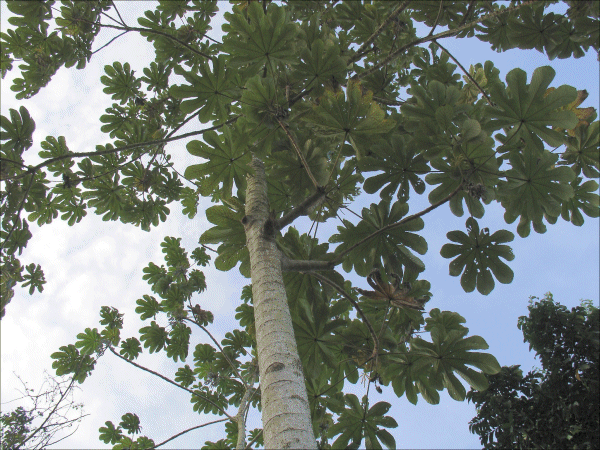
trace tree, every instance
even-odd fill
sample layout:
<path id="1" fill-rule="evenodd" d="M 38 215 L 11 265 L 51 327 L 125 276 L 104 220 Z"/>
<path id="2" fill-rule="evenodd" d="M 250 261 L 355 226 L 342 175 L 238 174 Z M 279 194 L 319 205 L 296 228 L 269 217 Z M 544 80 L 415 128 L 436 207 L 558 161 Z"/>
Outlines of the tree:
<path id="1" fill-rule="evenodd" d="M 530 297 L 529 317 L 520 317 L 518 326 L 523 332 L 525 342 L 530 342 L 530 349 L 534 349 L 542 364 L 542 370 L 532 370 L 525 377 L 518 366 L 503 367 L 501 372 L 487 376 L 491 386 L 484 392 L 468 391 L 467 398 L 475 403 L 478 413 L 470 423 L 470 430 L 479 435 L 484 448 L 596 448 L 600 423 L 600 405 L 598 399 L 599 349 L 599 311 L 589 300 L 570 310 L 554 301 L 552 294 L 548 293 L 544 298 Z"/>
<path id="2" fill-rule="evenodd" d="M 521 217 L 517 229 L 522 238 L 561 217 L 581 226 L 582 214 L 598 217 L 596 183 L 598 165 L 596 112 L 578 108 L 586 94 L 566 86 L 548 89 L 555 73 L 547 67 L 538 68 L 528 85 L 526 73 L 516 68 L 503 83 L 491 61 L 464 71 L 464 84 L 439 39 L 478 36 L 499 50 L 534 47 L 552 57 L 580 56 L 591 46 L 597 50 L 597 9 L 594 4 L 574 5 L 565 16 L 545 11 L 547 2 L 500 5 L 476 2 L 329 3 L 241 4 L 227 18 L 223 43 L 203 39 L 217 4 L 204 2 L 161 2 L 132 28 L 115 16 L 116 25 L 101 20 L 115 6 L 108 2 L 64 3 L 50 30 L 55 9 L 50 2 L 11 2 L 14 29 L 3 34 L 2 73 L 12 69 L 12 60 L 23 60 L 22 76 L 12 88 L 20 99 L 34 95 L 62 65 L 83 68 L 91 56 L 92 39 L 105 27 L 139 34 L 155 44 L 156 60 L 137 78 L 127 63 L 108 66 L 100 82 L 116 102 L 100 119 L 112 142 L 87 153 L 69 152 L 64 136 L 42 141 L 41 164 L 29 167 L 22 159 L 35 125 L 24 107 L 2 119 L 3 237 L 3 302 L 10 300 L 16 283 L 41 291 L 45 278 L 34 262 L 23 268 L 16 255 L 31 237 L 22 210 L 41 226 L 60 216 L 74 225 L 92 208 L 106 220 L 119 220 L 148 229 L 166 218 L 169 203 L 180 202 L 191 220 L 195 217 L 200 196 L 216 202 L 205 214 L 214 226 L 200 235 L 201 246 L 189 254 L 195 265 L 206 265 L 208 246 L 217 245 L 215 266 L 222 270 L 238 269 L 253 282 L 237 315 L 243 330 L 233 330 L 221 344 L 195 346 L 193 368 L 184 365 L 170 381 L 189 391 L 196 411 L 222 413 L 234 426 L 228 428 L 228 445 L 244 446 L 244 414 L 248 405 L 262 406 L 265 447 L 315 447 L 314 431 L 323 447 L 353 444 L 395 445 L 388 431 L 396 422 L 384 416 L 390 404 L 342 394 L 343 380 L 356 383 L 361 369 L 370 384 L 389 386 L 415 404 L 419 395 L 435 404 L 444 388 L 456 399 L 464 399 L 466 392 L 456 373 L 479 390 L 488 386 L 484 375 L 501 369 L 492 355 L 470 351 L 488 348 L 481 336 L 469 336 L 460 314 L 432 309 L 426 319 L 423 314 L 431 283 L 419 277 L 428 243 L 417 234 L 427 213 L 447 203 L 457 216 L 468 207 L 467 232 L 451 231 L 441 252 L 467 292 L 491 293 L 496 281 L 510 283 L 513 271 L 499 259 L 512 260 L 510 231 L 480 229 L 477 220 L 494 199 L 504 207 L 508 224 Z M 164 238 L 165 267 L 150 262 L 144 276 L 156 295 L 137 300 L 143 320 L 166 314 L 169 328 L 153 320 L 135 337 L 121 339 L 122 315 L 111 306 L 101 309 L 101 331 L 89 328 L 54 355 L 57 373 L 73 373 L 82 383 L 106 349 L 134 364 L 143 344 L 151 353 L 163 350 L 176 362 L 188 356 L 191 325 L 206 330 L 213 314 L 190 300 L 205 287 L 204 275 L 192 265 L 178 238 Z M 302 215 L 320 223 L 337 216 L 360 192 L 379 193 L 382 200 L 364 209 L 357 223 L 345 219 L 329 240 L 335 248 L 289 226 Z M 188 152 L 203 159 L 185 170 L 186 188 L 172 166 L 168 143 L 194 134 L 204 139 L 188 143 Z M 103 441 L 131 445 L 121 431 L 140 432 L 137 417 L 128 413 L 117 428 L 110 422 L 100 432 Z M 438 186 L 429 193 L 430 207 L 408 216 L 408 199 L 424 192 L 427 185 Z M 356 290 L 335 268 L 339 266 L 366 279 L 374 291 Z M 176 133 L 194 119 L 213 126 L 191 133 Z M 416 21 L 433 28 L 427 37 L 416 38 Z M 560 158 L 543 147 L 567 145 Z M 47 172 L 62 180 L 49 190 Z M 239 407 L 236 417 L 225 413 L 229 405 Z M 146 438 L 138 438 L 137 445 L 154 445 Z M 412 336 L 428 332 L 430 341 Z M 398 100 L 408 87 L 409 100 Z M 450 29 L 434 34 L 437 25 Z"/>
<path id="3" fill-rule="evenodd" d="M 32 405 L 27 408 L 19 406 L 9 413 L 2 413 L 0 420 L 2 434 L 0 444 L 1 449 L 17 449 L 21 448 L 36 449 L 46 448 L 63 440 L 77 431 L 78 427 L 66 436 L 54 438 L 57 433 L 64 429 L 80 423 L 84 416 L 82 406 L 84 405 L 75 403 L 73 396 L 73 391 L 76 387 L 73 377 L 65 377 L 58 379 L 46 373 L 44 383 L 37 393 L 32 389 L 19 377 L 24 389 L 21 393 L 23 398 L 27 398 Z M 78 417 L 70 418 L 68 416 L 72 410 L 79 411 Z"/>

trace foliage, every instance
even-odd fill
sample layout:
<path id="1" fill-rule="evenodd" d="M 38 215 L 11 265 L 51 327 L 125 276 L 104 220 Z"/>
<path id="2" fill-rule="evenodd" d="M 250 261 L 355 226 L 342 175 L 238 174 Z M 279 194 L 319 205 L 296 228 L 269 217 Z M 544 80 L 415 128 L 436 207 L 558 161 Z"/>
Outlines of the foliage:
<path id="1" fill-rule="evenodd" d="M 575 449 L 596 448 L 600 421 L 599 386 L 599 311 L 589 300 L 570 310 L 553 300 L 552 294 L 547 293 L 544 298 L 530 297 L 528 317 L 520 316 L 518 326 L 523 331 L 524 339 L 536 353 L 542 365 L 542 370 L 534 369 L 524 376 L 519 366 L 503 367 L 501 372 L 487 377 L 491 386 L 484 392 L 470 390 L 466 397 L 476 405 L 478 414 L 470 423 L 470 430 L 478 435 L 485 448 L 530 448 L 534 447 Z"/>
<path id="2" fill-rule="evenodd" d="M 519 219 L 517 234 L 542 233 L 560 217 L 581 226 L 584 215 L 598 217 L 597 183 L 598 171 L 598 124 L 593 108 L 578 108 L 586 95 L 571 86 L 550 87 L 556 73 L 546 65 L 529 74 L 515 67 L 502 81 L 492 62 L 474 65 L 462 78 L 438 40 L 476 37 L 500 52 L 512 48 L 534 48 L 552 58 L 580 57 L 590 48 L 598 51 L 598 8 L 592 1 L 571 6 L 566 15 L 546 11 L 551 2 L 442 2 L 349 2 L 238 2 L 225 17 L 222 43 L 206 36 L 219 5 L 213 1 L 160 1 L 131 27 L 123 22 L 113 1 L 84 2 L 8 2 L 13 28 L 2 33 L 1 71 L 3 76 L 19 61 L 20 76 L 11 88 L 19 99 L 29 98 L 43 88 L 61 66 L 82 68 L 92 56 L 93 39 L 104 29 L 138 33 L 154 45 L 155 59 L 138 75 L 126 61 L 106 65 L 100 83 L 114 102 L 99 119 L 110 141 L 85 154 L 70 151 L 67 136 L 49 136 L 40 144 L 39 165 L 27 164 L 35 123 L 24 106 L 0 118 L 3 191 L 0 196 L 2 252 L 2 315 L 17 285 L 42 292 L 45 281 L 41 266 L 31 263 L 24 266 L 18 258 L 30 239 L 29 220 L 43 227 L 59 217 L 73 227 L 92 210 L 106 221 L 120 221 L 147 230 L 166 220 L 172 202 L 182 203 L 184 213 L 193 220 L 202 197 L 216 203 L 204 211 L 211 226 L 199 235 L 200 246 L 188 255 L 178 238 L 166 236 L 162 245 L 166 265 L 148 264 L 143 275 L 154 295 L 142 295 L 135 310 L 146 323 L 137 336 L 121 337 L 123 315 L 108 305 L 100 310 L 100 329 L 89 327 L 52 356 L 57 374 L 71 374 L 82 384 L 106 350 L 133 365 L 144 350 L 165 355 L 181 366 L 171 378 L 143 368 L 189 392 L 193 411 L 225 416 L 227 438 L 206 447 L 244 447 L 246 437 L 261 446 L 261 429 L 244 433 L 243 418 L 249 407 L 262 408 L 262 392 L 257 389 L 259 358 L 253 294 L 245 288 L 235 315 L 240 324 L 219 343 L 208 330 L 214 318 L 201 294 L 207 286 L 201 267 L 209 263 L 206 245 L 217 245 L 214 267 L 251 277 L 247 210 L 248 180 L 259 176 L 248 163 L 260 159 L 264 165 L 270 212 L 260 236 L 280 251 L 288 303 L 305 380 L 314 434 L 322 449 L 340 446 L 395 447 L 396 442 L 387 429 L 398 425 L 386 414 L 391 404 L 343 393 L 344 382 L 357 383 L 360 375 L 380 392 L 382 384 L 417 404 L 419 393 L 428 403 L 439 403 L 442 389 L 459 401 L 467 394 L 461 380 L 482 391 L 500 367 L 492 355 L 477 351 L 488 349 L 482 336 L 470 336 L 459 313 L 435 309 L 424 312 L 432 283 L 420 277 L 428 244 L 420 234 L 427 213 L 448 203 L 452 213 L 462 217 L 468 207 L 467 232 L 452 230 L 440 252 L 466 292 L 491 293 L 496 281 L 510 284 L 514 272 L 503 260 L 512 261 L 511 231 L 480 229 L 478 223 L 491 201 L 501 204 L 507 224 Z M 293 221 L 303 215 L 318 223 L 337 217 L 362 192 L 379 193 L 381 200 L 364 208 L 358 220 L 343 220 L 327 243 L 294 228 Z M 148 448 L 156 443 L 141 433 L 139 417 L 127 412 L 118 426 L 109 421 L 100 430 L 100 440 L 117 448 Z M 193 136 L 186 150 L 199 159 L 181 174 L 172 165 L 169 142 Z M 335 269 L 339 266 L 364 278 L 380 272 L 379 295 L 366 295 Z M 427 192 L 431 207 L 409 214 L 409 201 Z M 206 332 L 212 341 L 190 347 L 192 331 Z M 178 131 L 189 122 L 211 125 L 185 135 Z M 418 21 L 432 28 L 429 35 L 418 39 L 415 25 Z M 450 28 L 435 34 L 438 24 Z"/>

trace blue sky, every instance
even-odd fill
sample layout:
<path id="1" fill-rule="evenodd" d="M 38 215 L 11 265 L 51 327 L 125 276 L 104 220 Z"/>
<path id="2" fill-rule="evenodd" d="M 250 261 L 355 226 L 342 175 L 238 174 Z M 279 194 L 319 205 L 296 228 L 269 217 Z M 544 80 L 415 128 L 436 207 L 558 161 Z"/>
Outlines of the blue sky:
<path id="1" fill-rule="evenodd" d="M 33 237 L 22 257 L 23 263 L 41 263 L 48 282 L 43 293 L 31 296 L 18 290 L 1 323 L 2 361 L 2 411 L 13 409 L 19 402 L 4 403 L 19 396 L 15 389 L 20 386 L 13 372 L 23 377 L 33 389 L 41 386 L 43 369 L 51 370 L 50 354 L 63 345 L 74 343 L 76 335 L 88 327 L 98 327 L 100 305 L 116 306 L 125 316 L 124 337 L 136 336 L 142 323 L 134 312 L 136 300 L 151 291 L 141 278 L 143 268 L 151 261 L 161 266 L 163 262 L 160 244 L 164 236 L 182 237 L 182 243 L 190 252 L 196 245 L 199 234 L 210 226 L 201 212 L 193 221 L 181 215 L 179 206 L 173 206 L 168 220 L 148 233 L 116 222 L 104 222 L 90 211 L 82 223 L 70 227 L 58 220 L 42 229 L 31 223 Z M 592 299 L 598 306 L 599 292 L 598 219 L 587 219 L 581 228 L 559 219 L 543 236 L 533 232 L 526 240 L 517 236 L 515 223 L 505 225 L 501 205 L 491 204 L 479 222 L 481 227 L 489 227 L 491 232 L 504 227 L 516 234 L 512 246 L 516 258 L 509 263 L 516 276 L 510 285 L 497 284 L 490 296 L 463 292 L 458 279 L 448 275 L 448 262 L 438 254 L 449 230 L 464 230 L 466 217 L 456 218 L 446 205 L 426 215 L 423 234 L 430 248 L 423 259 L 427 267 L 421 278 L 431 281 L 433 297 L 426 307 L 459 312 L 465 318 L 471 334 L 483 336 L 501 365 L 520 364 L 525 372 L 538 365 L 516 326 L 518 317 L 527 314 L 528 296 L 552 292 L 556 300 L 570 308 L 579 304 L 581 299 Z M 1 111 L 6 117 L 9 108 L 27 107 L 37 125 L 33 146 L 26 154 L 26 163 L 36 163 L 40 143 L 47 135 L 64 136 L 71 151 L 92 151 L 95 146 L 109 141 L 100 131 L 99 117 L 112 102 L 98 83 L 105 64 L 128 61 L 138 74 L 153 58 L 152 46 L 134 34 L 124 36 L 96 55 L 83 71 L 61 69 L 50 84 L 31 100 L 16 101 L 9 88 L 17 72 L 8 73 L 1 86 Z M 98 429 L 108 420 L 118 423 L 123 413 L 134 412 L 141 416 L 142 432 L 159 442 L 184 429 L 214 419 L 193 414 L 188 394 L 130 366 L 107 353 L 76 395 L 91 415 L 84 420 L 77 433 L 54 448 L 99 448 Z M 397 399 L 389 389 L 381 396 L 371 389 L 371 402 L 388 401 L 394 405 L 389 413 L 400 425 L 392 431 L 399 448 L 480 448 L 478 437 L 469 433 L 467 423 L 476 413 L 472 404 L 456 402 L 443 392 L 440 405 L 430 405 L 421 399 L 415 407 L 404 398 Z M 491 60 L 500 71 L 502 80 L 514 66 L 525 70 L 530 81 L 534 68 L 550 64 L 558 73 L 551 86 L 567 84 L 590 92 L 583 106 L 599 107 L 597 54 L 589 52 L 584 58 L 548 61 L 546 56 L 534 50 L 496 53 L 478 39 L 446 40 L 441 42 L 465 67 Z M 216 321 L 211 329 L 219 340 L 236 325 L 233 312 L 240 302 L 241 287 L 249 283 L 236 270 L 226 273 L 205 269 L 208 288 L 196 301 L 213 312 Z M 222 425 L 212 425 L 171 442 L 170 448 L 198 448 L 206 441 L 222 438 Z M 171 377 L 177 366 L 161 355 L 143 354 L 137 362 Z M 154 8 L 147 2 L 117 2 L 126 23 L 134 25 L 141 11 Z M 180 171 L 195 159 L 185 151 L 186 140 L 168 144 Z M 429 206 L 427 194 L 410 198 L 411 213 Z M 320 227 L 318 236 L 324 242 L 338 224 L 332 222 L 330 226 Z M 379 196 L 357 201 L 351 208 L 357 212 Z M 248 429 L 260 426 L 258 414 L 251 414 Z M 2 30 L 7 29 L 7 9 L 2 2 Z M 193 333 L 192 344 L 208 341 L 205 336 Z M 101 34 L 94 49 L 108 40 L 112 34 Z M 299 232 L 308 232 L 310 223 L 298 222 Z M 365 288 L 363 280 L 349 276 L 355 286 Z M 350 390 L 360 396 L 364 391 L 360 384 Z M 221 24 L 213 23 L 216 38 Z M 190 125 L 182 133 L 196 130 Z"/>

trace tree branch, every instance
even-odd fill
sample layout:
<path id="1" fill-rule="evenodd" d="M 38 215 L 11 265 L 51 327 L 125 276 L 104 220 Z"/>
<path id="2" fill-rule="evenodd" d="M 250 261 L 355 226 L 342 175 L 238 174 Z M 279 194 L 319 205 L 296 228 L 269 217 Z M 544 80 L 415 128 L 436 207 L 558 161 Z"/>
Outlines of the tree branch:
<path id="1" fill-rule="evenodd" d="M 300 160 L 313 184 L 317 190 L 321 187 L 320 186 L 312 173 L 304 156 L 298 146 L 295 140 L 283 122 L 276 116 L 276 119 L 283 130 L 290 140 L 294 148 L 300 159 Z"/>
<path id="2" fill-rule="evenodd" d="M 299 272 L 318 271 L 323 271 L 332 270 L 335 265 L 330 261 L 308 260 L 293 260 L 283 256 L 281 261 L 282 271 L 286 271 L 290 272 L 295 271 Z"/>
<path id="3" fill-rule="evenodd" d="M 211 404 L 215 407 L 224 415 L 230 420 L 234 421 L 234 417 L 230 415 L 217 404 L 211 400 L 211 399 L 183 386 L 168 378 L 152 370 L 138 364 L 133 361 L 129 360 L 116 352 L 112 346 L 108 346 L 109 350 L 116 356 L 130 364 L 142 370 L 152 374 L 190 393 L 206 401 Z"/>
<path id="4" fill-rule="evenodd" d="M 340 264 L 345 256 L 349 254 L 353 250 L 378 235 L 384 232 L 399 226 L 410 221 L 422 216 L 423 215 L 440 206 L 448 201 L 458 193 L 462 189 L 463 183 L 462 181 L 453 192 L 446 197 L 427 208 L 421 211 L 392 224 L 386 226 L 377 230 L 342 252 L 331 262 L 334 266 Z"/>
<path id="5" fill-rule="evenodd" d="M 153 449 L 157 448 L 165 444 L 174 439 L 175 439 L 188 432 L 197 429 L 213 424 L 229 420 L 228 418 L 224 418 L 216 420 L 192 427 L 189 428 L 177 434 L 158 444 L 157 443 L 154 447 L 150 447 Z"/>
<path id="6" fill-rule="evenodd" d="M 80 157 L 97 156 L 129 150 L 145 146 L 156 145 L 178 140 L 197 135 L 201 135 L 209 131 L 212 131 L 234 122 L 242 116 L 238 115 L 221 124 L 205 129 L 193 132 L 186 133 L 175 137 L 126 145 L 124 146 L 106 150 L 89 152 L 70 152 L 66 154 L 49 159 L 35 166 L 31 167 L 25 172 L 19 175 L 6 179 L 9 180 L 16 180 L 24 177 L 28 174 L 33 173 L 40 169 L 53 163 L 67 158 Z"/>
<path id="7" fill-rule="evenodd" d="M 440 47 L 443 51 L 447 53 L 452 60 L 456 63 L 467 77 L 477 88 L 486 99 L 489 105 L 494 107 L 495 105 L 488 96 L 483 89 L 470 74 L 456 58 L 443 46 L 435 40 L 433 42 Z"/>
<path id="8" fill-rule="evenodd" d="M 317 187 L 317 191 L 313 194 L 305 199 L 305 200 L 279 219 L 275 221 L 274 225 L 277 230 L 280 230 L 294 221 L 297 217 L 308 215 L 312 207 L 320 202 L 326 195 L 325 188 L 321 187 Z"/>

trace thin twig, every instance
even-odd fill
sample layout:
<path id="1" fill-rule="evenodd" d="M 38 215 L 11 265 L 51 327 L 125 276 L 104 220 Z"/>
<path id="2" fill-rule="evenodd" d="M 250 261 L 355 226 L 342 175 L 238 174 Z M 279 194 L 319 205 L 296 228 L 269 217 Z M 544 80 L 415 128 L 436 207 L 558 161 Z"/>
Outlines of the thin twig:
<path id="1" fill-rule="evenodd" d="M 191 427 L 175 435 L 160 443 L 155 445 L 152 449 L 157 448 L 165 444 L 174 439 L 175 439 L 188 432 L 197 429 L 213 424 L 229 420 L 228 418 L 223 418 L 221 419 L 215 420 L 207 423 Z"/>
<path id="2" fill-rule="evenodd" d="M 452 60 L 456 63 L 467 77 L 478 89 L 481 93 L 486 99 L 489 105 L 494 107 L 495 105 L 488 96 L 483 89 L 470 74 L 458 60 L 443 46 L 435 40 L 433 42 L 440 47 L 443 51 L 447 53 Z"/>
<path id="3" fill-rule="evenodd" d="M 307 172 L 310 179 L 317 190 L 321 187 L 312 173 L 304 156 L 298 146 L 295 140 L 283 122 L 277 116 L 276 119 L 283 130 L 288 137 L 292 144 L 292 145 L 300 159 L 301 162 Z"/>

